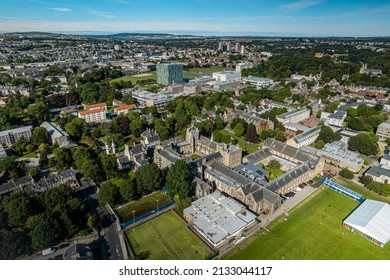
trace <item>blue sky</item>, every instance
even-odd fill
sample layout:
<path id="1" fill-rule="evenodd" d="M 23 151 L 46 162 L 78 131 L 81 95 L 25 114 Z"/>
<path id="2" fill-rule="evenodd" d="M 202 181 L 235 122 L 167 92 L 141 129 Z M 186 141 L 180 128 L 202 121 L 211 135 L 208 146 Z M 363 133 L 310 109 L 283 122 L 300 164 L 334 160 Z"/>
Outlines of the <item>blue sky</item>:
<path id="1" fill-rule="evenodd" d="M 274 35 L 343 36 L 390 36 L 390 1 L 377 0 L 373 1 L 349 0 L 344 1 L 330 0 L 278 0 L 274 1 L 260 0 L 180 0 L 63 0 L 59 1 L 49 0 L 0 0 L 0 32 L 23 31 L 41 31 L 64 32 L 91 31 L 116 32 L 167 32 L 180 34 L 235 35 Z"/>

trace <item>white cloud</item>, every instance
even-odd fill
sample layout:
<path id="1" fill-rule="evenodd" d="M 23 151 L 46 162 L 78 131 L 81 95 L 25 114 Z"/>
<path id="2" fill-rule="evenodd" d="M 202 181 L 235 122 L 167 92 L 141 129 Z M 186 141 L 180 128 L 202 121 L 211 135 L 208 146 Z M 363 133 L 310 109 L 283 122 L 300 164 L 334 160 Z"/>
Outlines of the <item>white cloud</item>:
<path id="1" fill-rule="evenodd" d="M 287 4 L 283 4 L 281 7 L 285 9 L 294 10 L 300 10 L 313 6 L 321 4 L 324 1 L 320 0 L 303 0 L 299 1 Z"/>
<path id="2" fill-rule="evenodd" d="M 49 8 L 47 9 L 52 10 L 63 13 L 69 12 L 72 10 L 68 8 Z"/>
<path id="3" fill-rule="evenodd" d="M 108 12 L 100 11 L 89 11 L 89 13 L 97 16 L 109 19 L 113 19 L 116 18 L 116 17 L 112 15 Z"/>

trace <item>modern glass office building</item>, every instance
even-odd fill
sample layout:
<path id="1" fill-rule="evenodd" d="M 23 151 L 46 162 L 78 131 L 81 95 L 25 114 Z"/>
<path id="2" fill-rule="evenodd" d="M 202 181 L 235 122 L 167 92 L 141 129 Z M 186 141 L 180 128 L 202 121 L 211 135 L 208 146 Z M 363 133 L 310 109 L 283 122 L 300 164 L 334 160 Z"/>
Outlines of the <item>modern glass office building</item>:
<path id="1" fill-rule="evenodd" d="M 167 63 L 161 63 L 156 66 L 157 76 L 157 83 L 163 85 L 171 85 L 175 83 L 183 83 L 183 65 L 181 64 Z"/>

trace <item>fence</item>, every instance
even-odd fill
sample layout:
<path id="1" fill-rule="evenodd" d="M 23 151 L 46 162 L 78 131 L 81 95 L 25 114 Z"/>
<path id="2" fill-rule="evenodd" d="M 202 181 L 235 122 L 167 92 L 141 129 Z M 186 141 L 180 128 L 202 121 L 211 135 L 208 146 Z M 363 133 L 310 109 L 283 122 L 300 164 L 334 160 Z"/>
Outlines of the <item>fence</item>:
<path id="1" fill-rule="evenodd" d="M 165 209 L 175 204 L 175 201 L 173 200 L 166 204 L 158 207 L 158 210 L 157 208 L 151 211 L 141 215 L 135 218 L 120 224 L 122 228 L 132 224 L 137 222 L 148 217 Z"/>

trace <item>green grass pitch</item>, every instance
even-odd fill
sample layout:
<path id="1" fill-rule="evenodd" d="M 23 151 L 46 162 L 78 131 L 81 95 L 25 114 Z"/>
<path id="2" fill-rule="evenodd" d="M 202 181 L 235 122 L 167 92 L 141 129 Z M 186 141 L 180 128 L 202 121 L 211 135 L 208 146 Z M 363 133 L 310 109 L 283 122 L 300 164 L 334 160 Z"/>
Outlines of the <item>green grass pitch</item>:
<path id="1" fill-rule="evenodd" d="M 390 259 L 390 244 L 386 244 L 383 248 L 356 234 L 342 227 L 342 222 L 358 205 L 358 203 L 336 192 L 325 187 L 321 187 L 298 207 L 290 211 L 288 218 L 284 216 L 273 222 L 268 228 L 270 232 L 262 231 L 225 256 L 226 259 L 282 259 L 284 254 L 284 259 L 305 260 L 364 260 L 379 259 L 386 260 Z"/>
<path id="2" fill-rule="evenodd" d="M 184 221 L 175 213 L 171 211 L 145 223 L 125 233 L 126 234 L 136 254 L 138 254 L 143 251 L 149 251 L 150 253 L 149 259 L 158 260 L 190 260 L 203 259 L 203 249 L 204 251 L 204 257 L 207 258 L 212 252 L 210 248 L 203 244 L 203 242 L 189 229 Z"/>

